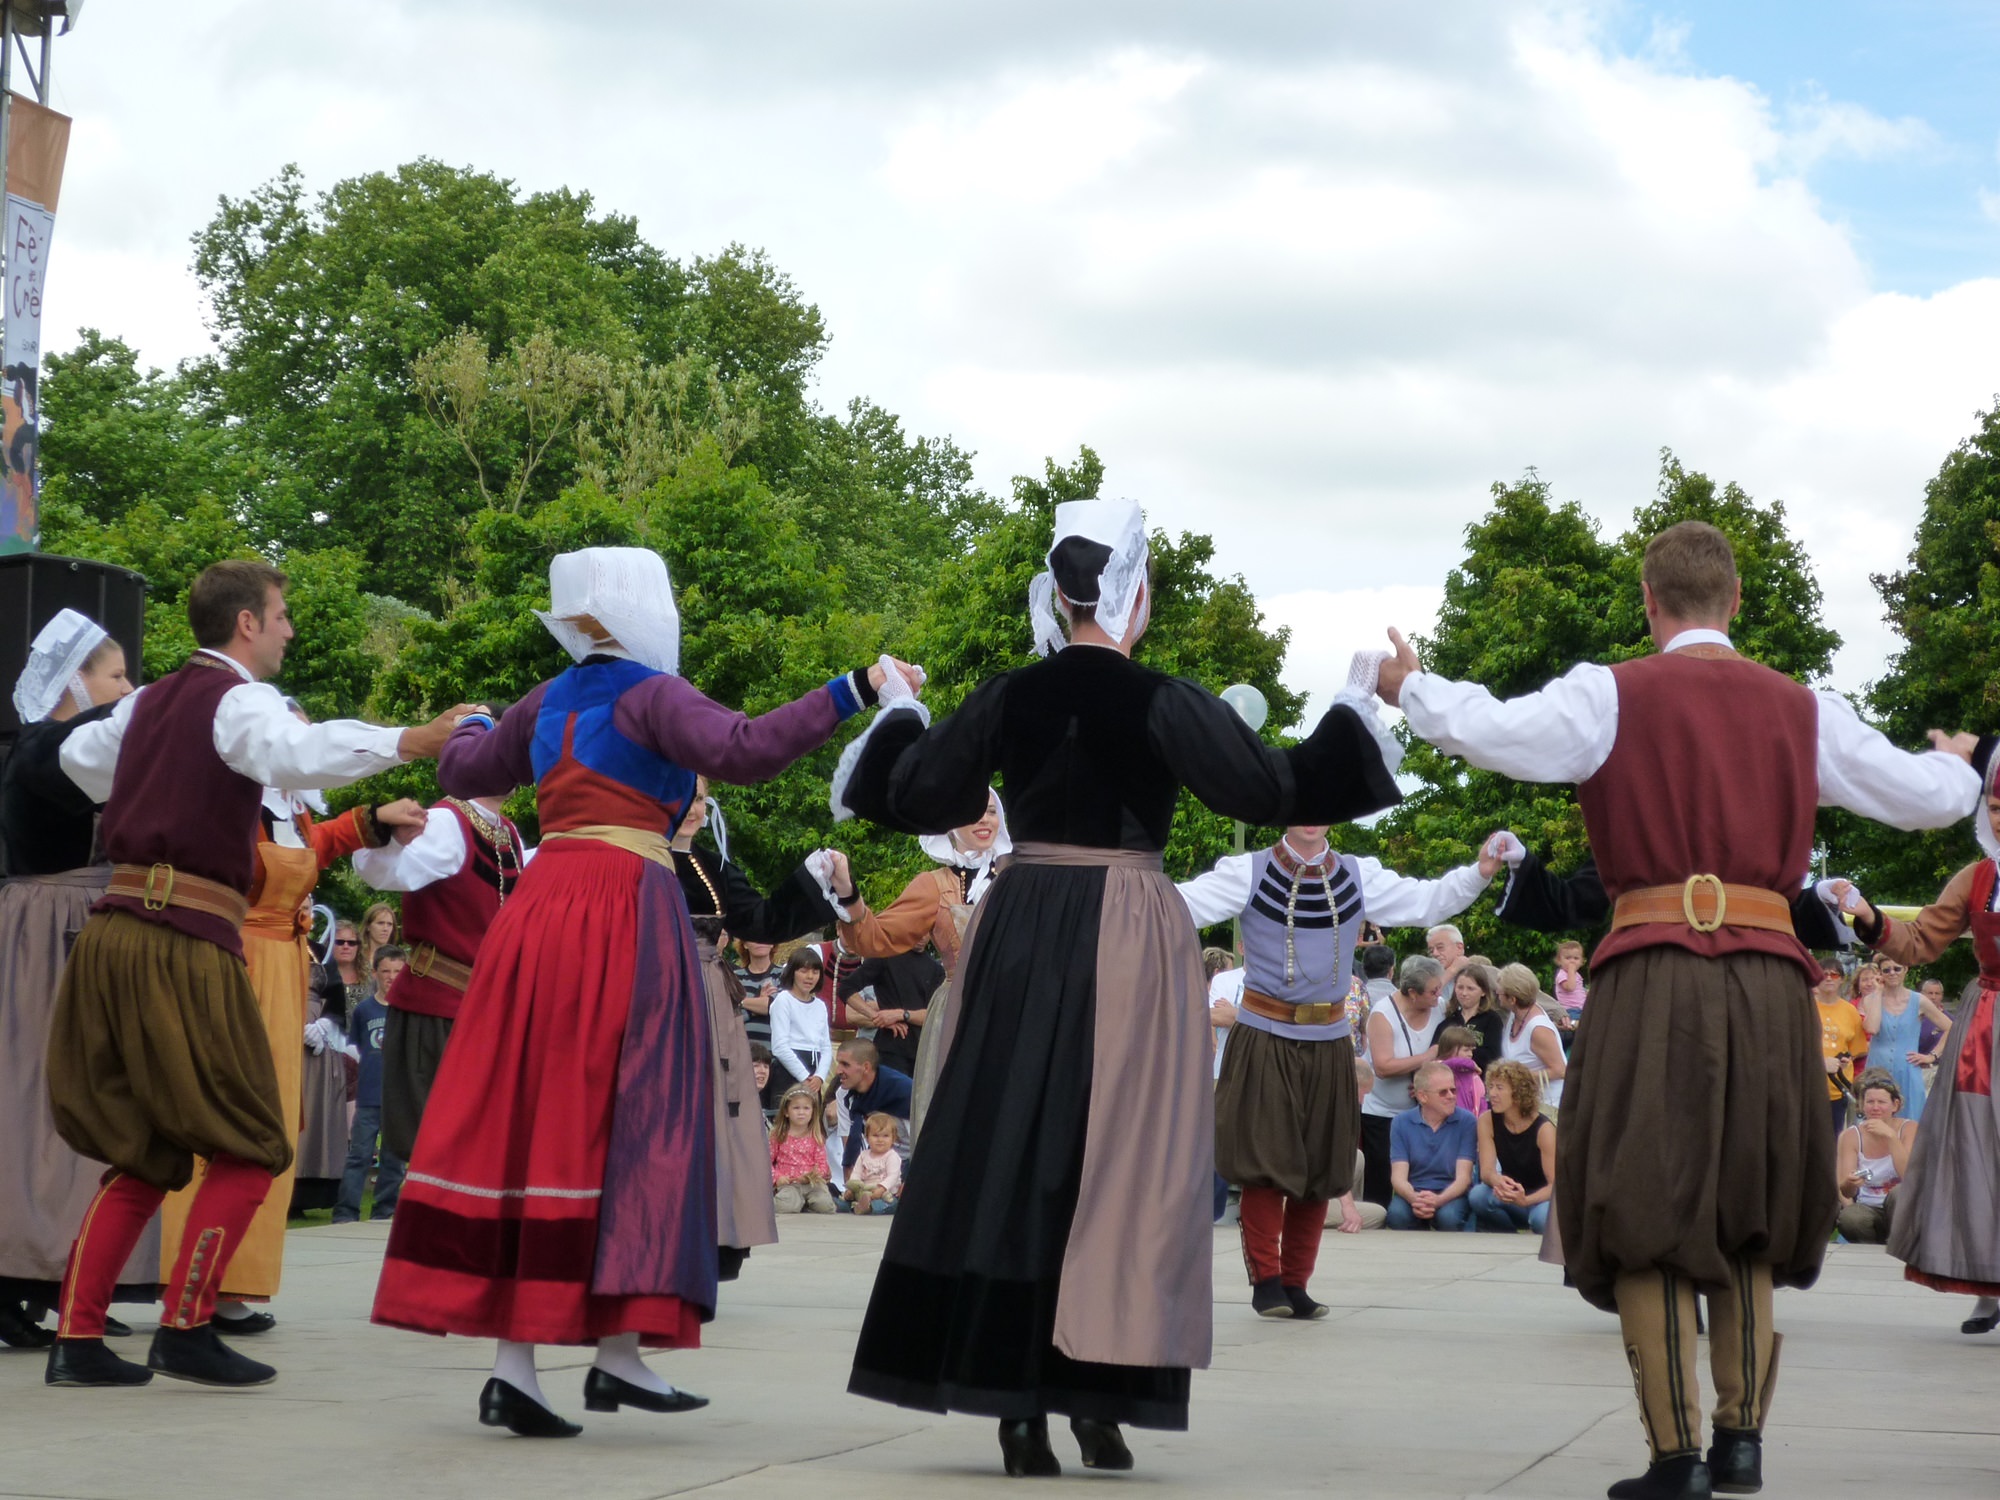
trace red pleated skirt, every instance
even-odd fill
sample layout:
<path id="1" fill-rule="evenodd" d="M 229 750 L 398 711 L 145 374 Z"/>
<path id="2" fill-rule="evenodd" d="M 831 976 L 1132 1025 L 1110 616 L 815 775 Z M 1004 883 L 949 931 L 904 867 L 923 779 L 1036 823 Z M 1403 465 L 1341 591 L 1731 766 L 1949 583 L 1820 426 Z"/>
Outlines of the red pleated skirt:
<path id="1" fill-rule="evenodd" d="M 677 882 L 662 867 L 606 844 L 577 839 L 543 845 L 489 931 L 430 1096 L 400 1198 L 373 1312 L 374 1322 L 417 1331 L 539 1343 L 580 1344 L 631 1331 L 650 1347 L 694 1347 L 715 1299 L 714 1150 L 705 1002 L 686 910 Z"/>

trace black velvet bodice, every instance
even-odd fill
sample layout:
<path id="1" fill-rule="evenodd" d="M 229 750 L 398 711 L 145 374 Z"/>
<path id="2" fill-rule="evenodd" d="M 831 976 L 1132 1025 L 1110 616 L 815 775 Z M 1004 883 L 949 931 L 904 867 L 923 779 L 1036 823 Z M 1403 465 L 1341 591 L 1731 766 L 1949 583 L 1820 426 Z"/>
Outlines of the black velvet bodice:
<path id="1" fill-rule="evenodd" d="M 59 758 L 62 744 L 77 727 L 107 717 L 114 707 L 108 703 L 59 723 L 45 720 L 24 727 L 0 777 L 0 835 L 5 847 L 5 873 L 16 876 L 60 873 L 90 865 L 97 807 L 62 771 Z"/>

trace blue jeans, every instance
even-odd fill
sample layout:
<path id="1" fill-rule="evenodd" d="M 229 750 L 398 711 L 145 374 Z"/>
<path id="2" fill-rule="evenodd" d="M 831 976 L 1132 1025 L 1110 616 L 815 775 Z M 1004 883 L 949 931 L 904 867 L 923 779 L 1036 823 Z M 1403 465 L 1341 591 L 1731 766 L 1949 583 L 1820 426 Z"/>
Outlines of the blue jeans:
<path id="1" fill-rule="evenodd" d="M 1470 1209 L 1475 1221 L 1471 1227 L 1487 1232 L 1514 1233 L 1524 1228 L 1538 1235 L 1545 1231 L 1549 1213 L 1550 1199 L 1528 1207 L 1521 1207 L 1501 1202 L 1493 1189 L 1482 1182 L 1473 1186 L 1469 1194 Z"/>
<path id="2" fill-rule="evenodd" d="M 1386 1227 L 1391 1230 L 1413 1230 L 1432 1229 L 1445 1232 L 1457 1232 L 1465 1230 L 1469 1224 L 1469 1211 L 1466 1198 L 1461 1196 L 1439 1206 L 1433 1218 L 1427 1221 L 1416 1216 L 1409 1202 L 1399 1195 L 1395 1195 L 1387 1208 Z"/>
<path id="3" fill-rule="evenodd" d="M 357 1106 L 350 1136 L 340 1191 L 333 1217 L 335 1222 L 356 1222 L 359 1218 L 363 1191 L 370 1165 L 377 1165 L 377 1142 L 380 1134 L 382 1110 L 379 1106 Z M 406 1168 L 404 1163 L 384 1147 L 380 1151 L 375 1194 L 371 1217 L 380 1218 L 393 1214 Z"/>

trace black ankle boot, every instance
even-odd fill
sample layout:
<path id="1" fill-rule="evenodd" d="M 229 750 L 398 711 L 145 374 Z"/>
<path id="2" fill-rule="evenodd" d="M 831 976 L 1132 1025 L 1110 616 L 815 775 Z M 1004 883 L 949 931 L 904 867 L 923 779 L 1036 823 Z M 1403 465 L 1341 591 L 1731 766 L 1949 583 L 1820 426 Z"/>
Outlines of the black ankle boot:
<path id="1" fill-rule="evenodd" d="M 1713 1442 L 1706 1455 L 1713 1491 L 1724 1494 L 1755 1494 L 1761 1490 L 1761 1434 L 1753 1431 L 1718 1428 L 1713 1430 Z"/>
<path id="2" fill-rule="evenodd" d="M 1330 1310 L 1328 1306 L 1313 1299 L 1303 1286 L 1284 1287 L 1285 1294 L 1292 1309 L 1293 1317 L 1300 1320 L 1314 1320 L 1328 1317 Z"/>
<path id="3" fill-rule="evenodd" d="M 536 1438 L 560 1438 L 573 1437 L 582 1431 L 581 1426 L 563 1419 L 541 1403 L 505 1381 L 492 1376 L 483 1388 L 479 1401 L 479 1421 L 484 1425 L 506 1428 L 517 1435 Z"/>
<path id="4" fill-rule="evenodd" d="M 1295 1315 L 1293 1306 L 1279 1278 L 1273 1278 L 1253 1284 L 1252 1309 L 1260 1316 L 1272 1318 L 1289 1318 Z"/>
<path id="5" fill-rule="evenodd" d="M 1697 1453 L 1653 1462 L 1644 1475 L 1614 1483 L 1607 1490 L 1608 1500 L 1711 1500 L 1713 1492 L 1708 1468 Z"/>
<path id="6" fill-rule="evenodd" d="M 1070 1427 L 1079 1445 L 1083 1466 L 1092 1469 L 1123 1472 L 1133 1469 L 1133 1458 L 1117 1424 L 1085 1418 L 1071 1418 Z"/>
<path id="7" fill-rule="evenodd" d="M 1046 1416 L 1038 1416 L 1030 1419 L 999 1422 L 999 1436 L 1006 1473 L 1010 1477 L 1059 1477 L 1062 1469 L 1050 1446 Z"/>
<path id="8" fill-rule="evenodd" d="M 0 1342 L 12 1347 L 33 1349 L 46 1348 L 55 1343 L 56 1335 L 54 1331 L 41 1326 L 39 1310 L 32 1314 L 26 1303 L 14 1300 L 0 1301 Z"/>
<path id="9" fill-rule="evenodd" d="M 185 1329 L 162 1326 L 155 1333 L 147 1360 L 148 1369 L 173 1378 L 216 1387 L 249 1387 L 272 1383 L 278 1372 L 272 1367 L 240 1355 L 223 1343 L 210 1323 Z"/>
<path id="10" fill-rule="evenodd" d="M 101 1339 L 55 1339 L 50 1345 L 44 1383 L 53 1386 L 82 1387 L 139 1386 L 150 1382 L 153 1372 L 142 1365 L 125 1360 L 110 1351 Z"/>

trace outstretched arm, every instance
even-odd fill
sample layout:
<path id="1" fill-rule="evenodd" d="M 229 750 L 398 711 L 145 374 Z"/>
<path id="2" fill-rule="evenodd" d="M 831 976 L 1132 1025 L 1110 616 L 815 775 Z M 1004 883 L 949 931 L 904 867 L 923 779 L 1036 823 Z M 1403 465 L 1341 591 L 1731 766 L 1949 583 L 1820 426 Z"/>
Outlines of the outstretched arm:
<path id="1" fill-rule="evenodd" d="M 1433 926 L 1467 909 L 1491 880 L 1493 860 L 1482 857 L 1482 861 L 1457 867 L 1438 879 L 1409 878 L 1383 867 L 1379 861 L 1366 856 L 1358 859 L 1366 917 L 1382 927 Z"/>

